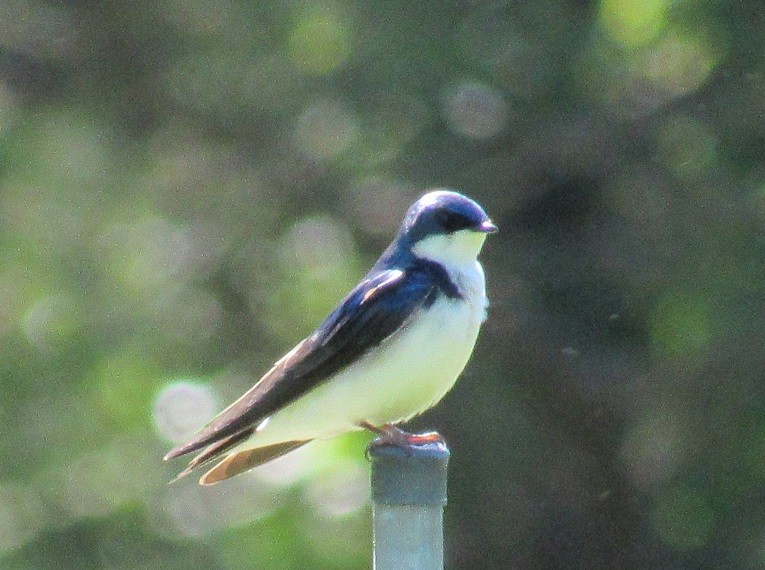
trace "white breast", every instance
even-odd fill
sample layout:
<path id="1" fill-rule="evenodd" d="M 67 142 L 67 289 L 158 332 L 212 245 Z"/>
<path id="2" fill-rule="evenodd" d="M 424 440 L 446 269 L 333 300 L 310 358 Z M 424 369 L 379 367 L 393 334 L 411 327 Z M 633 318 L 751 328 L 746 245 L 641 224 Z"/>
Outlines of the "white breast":
<path id="1" fill-rule="evenodd" d="M 415 317 L 410 324 L 387 340 L 384 344 L 272 417 L 267 427 L 242 447 L 252 447 L 293 439 L 328 438 L 356 429 L 359 421 L 363 420 L 376 425 L 404 421 L 431 407 L 443 397 L 453 385 L 471 355 L 486 309 L 484 274 L 479 262 L 448 271 L 460 289 L 464 299 L 449 299 L 443 296 Z"/>

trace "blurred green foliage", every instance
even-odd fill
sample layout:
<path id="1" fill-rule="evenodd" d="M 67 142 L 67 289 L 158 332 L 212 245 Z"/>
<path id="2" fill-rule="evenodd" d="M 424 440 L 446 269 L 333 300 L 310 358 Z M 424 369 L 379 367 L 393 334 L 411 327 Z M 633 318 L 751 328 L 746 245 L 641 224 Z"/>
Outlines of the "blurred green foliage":
<path id="1" fill-rule="evenodd" d="M 765 568 L 765 113 L 765 8 L 760 0 L 418 2 L 187 0 L 152 2 L 5 0 L 0 4 L 0 525 L 0 568 L 368 568 L 371 544 L 363 434 L 309 447 L 276 464 L 208 490 L 191 481 L 165 486 L 181 465 L 161 462 L 163 452 L 244 390 L 279 356 L 316 325 L 386 245 L 408 204 L 429 186 L 450 185 L 478 199 L 502 229 L 483 254 L 493 305 L 474 358 L 453 393 L 412 427 L 440 429 L 452 446 L 446 558 L 452 568 Z"/>

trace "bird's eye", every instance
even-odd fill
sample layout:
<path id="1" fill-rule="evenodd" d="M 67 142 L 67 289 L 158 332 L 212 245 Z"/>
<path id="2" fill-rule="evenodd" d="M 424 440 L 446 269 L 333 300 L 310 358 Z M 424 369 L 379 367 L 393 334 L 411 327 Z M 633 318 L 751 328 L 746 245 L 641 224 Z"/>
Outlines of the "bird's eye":
<path id="1" fill-rule="evenodd" d="M 446 210 L 440 210 L 437 214 L 437 222 L 446 232 L 451 233 L 470 227 L 471 223 L 467 217 L 459 213 Z"/>

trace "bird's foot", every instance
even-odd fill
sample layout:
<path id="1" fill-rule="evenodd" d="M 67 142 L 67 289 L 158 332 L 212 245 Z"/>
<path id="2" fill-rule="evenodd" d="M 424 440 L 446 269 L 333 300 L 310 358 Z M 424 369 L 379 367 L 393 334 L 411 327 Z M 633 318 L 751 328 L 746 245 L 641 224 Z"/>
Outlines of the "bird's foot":
<path id="1" fill-rule="evenodd" d="M 382 426 L 375 426 L 363 420 L 357 425 L 374 433 L 378 436 L 369 443 L 368 451 L 381 447 L 392 446 L 399 448 L 405 451 L 411 451 L 413 447 L 418 447 L 426 445 L 446 445 L 442 436 L 436 432 L 429 432 L 416 434 L 404 431 L 392 424 L 385 424 Z"/>

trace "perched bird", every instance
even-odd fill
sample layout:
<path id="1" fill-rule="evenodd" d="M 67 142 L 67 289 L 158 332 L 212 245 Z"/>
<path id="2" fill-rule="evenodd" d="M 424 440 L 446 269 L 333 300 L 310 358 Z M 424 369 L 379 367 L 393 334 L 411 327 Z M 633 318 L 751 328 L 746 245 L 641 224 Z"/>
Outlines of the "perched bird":
<path id="1" fill-rule="evenodd" d="M 385 442 L 404 446 L 426 443 L 438 434 L 414 435 L 400 430 L 393 425 L 409 419 L 434 406 L 453 385 L 471 356 L 487 307 L 484 272 L 477 258 L 487 234 L 498 230 L 478 203 L 454 191 L 438 190 L 425 194 L 409 208 L 396 237 L 362 281 L 348 294 L 315 331 L 280 359 L 253 387 L 200 430 L 192 440 L 171 450 L 164 459 L 200 452 L 177 478 L 183 477 L 196 468 L 213 461 L 219 462 L 199 479 L 202 485 L 214 484 L 290 452 L 315 439 L 329 439 L 349 431 L 367 429 L 377 432 Z"/>

